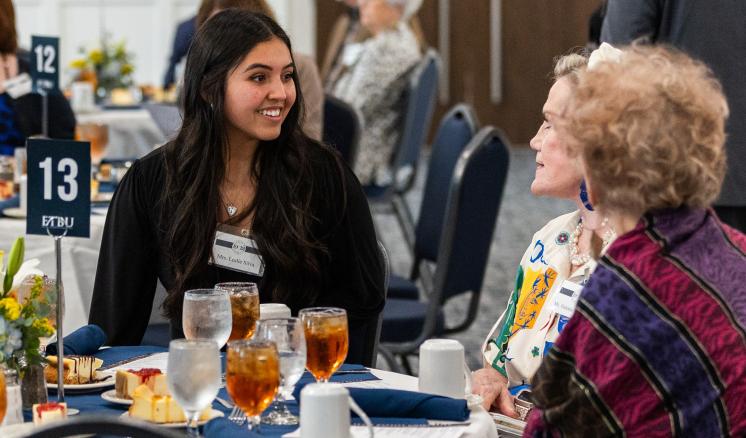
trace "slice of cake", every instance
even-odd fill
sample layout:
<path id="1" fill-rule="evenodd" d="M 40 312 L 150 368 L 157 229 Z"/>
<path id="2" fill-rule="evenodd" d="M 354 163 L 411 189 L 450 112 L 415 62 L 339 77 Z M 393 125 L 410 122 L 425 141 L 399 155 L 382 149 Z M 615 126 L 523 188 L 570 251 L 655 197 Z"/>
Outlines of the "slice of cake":
<path id="1" fill-rule="evenodd" d="M 162 373 L 160 369 L 152 368 L 145 368 L 138 370 L 118 370 L 116 373 L 115 383 L 116 397 L 126 399 L 132 399 L 132 394 L 137 387 L 144 384 L 148 386 L 154 394 L 160 396 L 169 395 L 167 387 L 166 375 Z"/>
<path id="2" fill-rule="evenodd" d="M 53 421 L 64 419 L 67 417 L 67 407 L 66 403 L 49 402 L 51 403 L 33 404 L 32 410 L 33 414 L 33 421 L 35 425 L 38 425 Z"/>
<path id="3" fill-rule="evenodd" d="M 90 356 L 68 356 L 63 359 L 63 376 L 65 384 L 86 384 L 95 382 L 97 379 L 97 371 L 103 364 L 103 360 Z M 57 384 L 58 379 L 57 368 L 58 359 L 57 356 L 47 356 L 48 363 L 44 370 L 46 382 Z"/>
<path id="4" fill-rule="evenodd" d="M 132 396 L 133 402 L 129 409 L 129 413 L 130 417 L 144 420 L 156 423 L 168 423 L 185 422 L 186 418 L 182 409 L 172 397 L 167 395 L 163 396 L 156 395 L 148 386 L 143 384 L 137 387 L 134 391 Z M 200 413 L 200 420 L 206 420 L 210 418 L 210 406 Z"/>

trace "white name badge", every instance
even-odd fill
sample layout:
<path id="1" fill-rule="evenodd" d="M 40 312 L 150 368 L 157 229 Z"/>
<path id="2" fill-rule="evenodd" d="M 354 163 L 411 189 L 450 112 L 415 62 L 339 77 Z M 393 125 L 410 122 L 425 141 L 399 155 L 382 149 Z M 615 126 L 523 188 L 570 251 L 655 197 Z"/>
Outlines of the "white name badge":
<path id="1" fill-rule="evenodd" d="M 264 262 L 259 252 L 255 241 L 248 237 L 217 230 L 215 236 L 212 251 L 212 256 L 209 262 L 216 266 L 260 277 L 264 274 Z"/>
<path id="2" fill-rule="evenodd" d="M 559 289 L 553 294 L 551 302 L 552 310 L 562 316 L 568 318 L 572 317 L 583 286 L 568 280 L 564 280 Z"/>
<path id="3" fill-rule="evenodd" d="M 32 83 L 31 78 L 28 73 L 23 73 L 19 75 L 4 82 L 3 86 L 10 97 L 14 99 L 17 99 L 25 95 L 30 93 L 32 90 Z"/>

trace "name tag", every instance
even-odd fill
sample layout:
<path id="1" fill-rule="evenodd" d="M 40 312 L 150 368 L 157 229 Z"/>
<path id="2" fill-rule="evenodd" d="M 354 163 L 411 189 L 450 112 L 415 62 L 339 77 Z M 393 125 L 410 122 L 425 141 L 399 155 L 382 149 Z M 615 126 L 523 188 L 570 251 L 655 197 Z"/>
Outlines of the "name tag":
<path id="1" fill-rule="evenodd" d="M 3 86 L 10 97 L 14 99 L 17 99 L 25 95 L 30 93 L 32 90 L 32 84 L 31 77 L 27 73 L 23 73 L 19 75 L 4 82 Z"/>
<path id="2" fill-rule="evenodd" d="M 264 263 L 254 240 L 244 235 L 239 235 L 218 229 L 216 232 L 212 250 L 212 256 L 209 261 L 210 264 L 224 268 L 260 277 L 262 277 L 264 272 Z"/>
<path id="3" fill-rule="evenodd" d="M 579 297 L 582 290 L 582 286 L 569 280 L 564 280 L 559 289 L 554 293 L 551 300 L 552 310 L 562 316 L 569 318 L 573 315 Z"/>

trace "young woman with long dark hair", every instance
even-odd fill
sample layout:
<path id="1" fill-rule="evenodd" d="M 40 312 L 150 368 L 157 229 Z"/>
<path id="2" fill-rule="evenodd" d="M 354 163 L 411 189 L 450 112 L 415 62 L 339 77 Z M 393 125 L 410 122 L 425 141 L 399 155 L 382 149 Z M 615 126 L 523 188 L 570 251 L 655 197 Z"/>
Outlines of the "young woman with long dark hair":
<path id="1" fill-rule="evenodd" d="M 333 150 L 306 137 L 300 128 L 302 101 L 288 36 L 272 19 L 263 15 L 232 9 L 217 13 L 199 29 L 188 54 L 183 91 L 183 126 L 175 139 L 135 163 L 120 185 L 110 207 L 102 244 L 89 320 L 105 329 L 110 345 L 139 344 L 147 326 L 158 278 L 169 292 L 162 309 L 171 322 L 171 337 L 181 337 L 181 313 L 184 291 L 227 281 L 257 281 L 262 302 L 284 302 L 295 312 L 306 306 L 335 306 L 347 309 L 350 333 L 348 361 L 360 362 L 374 335 L 377 319 L 384 305 L 383 272 L 369 208 L 358 181 Z M 246 263 L 218 258 L 226 244 L 240 249 Z"/>

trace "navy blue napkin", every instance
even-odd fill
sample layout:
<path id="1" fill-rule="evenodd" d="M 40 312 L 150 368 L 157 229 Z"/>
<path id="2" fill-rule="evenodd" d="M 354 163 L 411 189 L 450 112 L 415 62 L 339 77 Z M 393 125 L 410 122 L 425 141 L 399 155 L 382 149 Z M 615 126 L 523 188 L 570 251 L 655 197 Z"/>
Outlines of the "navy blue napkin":
<path id="1" fill-rule="evenodd" d="M 402 418 L 422 418 L 435 420 L 458 421 L 466 421 L 470 414 L 466 401 L 462 399 L 457 399 L 429 394 L 409 391 L 384 389 L 348 388 L 351 396 L 369 417 Z M 293 393 L 296 400 L 300 403 L 300 393 L 303 387 L 298 383 Z"/>
<path id="2" fill-rule="evenodd" d="M 2 210 L 9 208 L 18 208 L 20 205 L 20 200 L 19 196 L 16 195 L 9 198 L 5 200 L 0 200 L 0 217 L 3 217 Z"/>
<path id="3" fill-rule="evenodd" d="M 364 381 L 381 380 L 370 372 L 369 369 L 362 365 L 356 364 L 342 364 L 340 368 L 336 373 L 332 375 L 329 381 L 336 383 L 346 383 Z M 306 370 L 296 384 L 296 387 L 302 387 L 310 383 L 314 383 L 316 380 L 311 373 Z"/>
<path id="4" fill-rule="evenodd" d="M 107 337 L 103 330 L 97 325 L 92 324 L 81 327 L 63 338 L 63 347 L 65 355 L 92 355 L 98 351 L 101 346 L 103 346 L 107 339 Z M 57 355 L 57 342 L 49 344 L 46 349 L 47 354 L 53 355 Z"/>
<path id="5" fill-rule="evenodd" d="M 203 428 L 203 435 L 207 438 L 250 438 L 273 437 L 280 437 L 286 433 L 292 432 L 298 426 L 276 426 L 260 425 L 260 433 L 253 432 L 248 430 L 246 424 L 239 426 L 226 418 L 220 417 L 209 421 Z"/>

